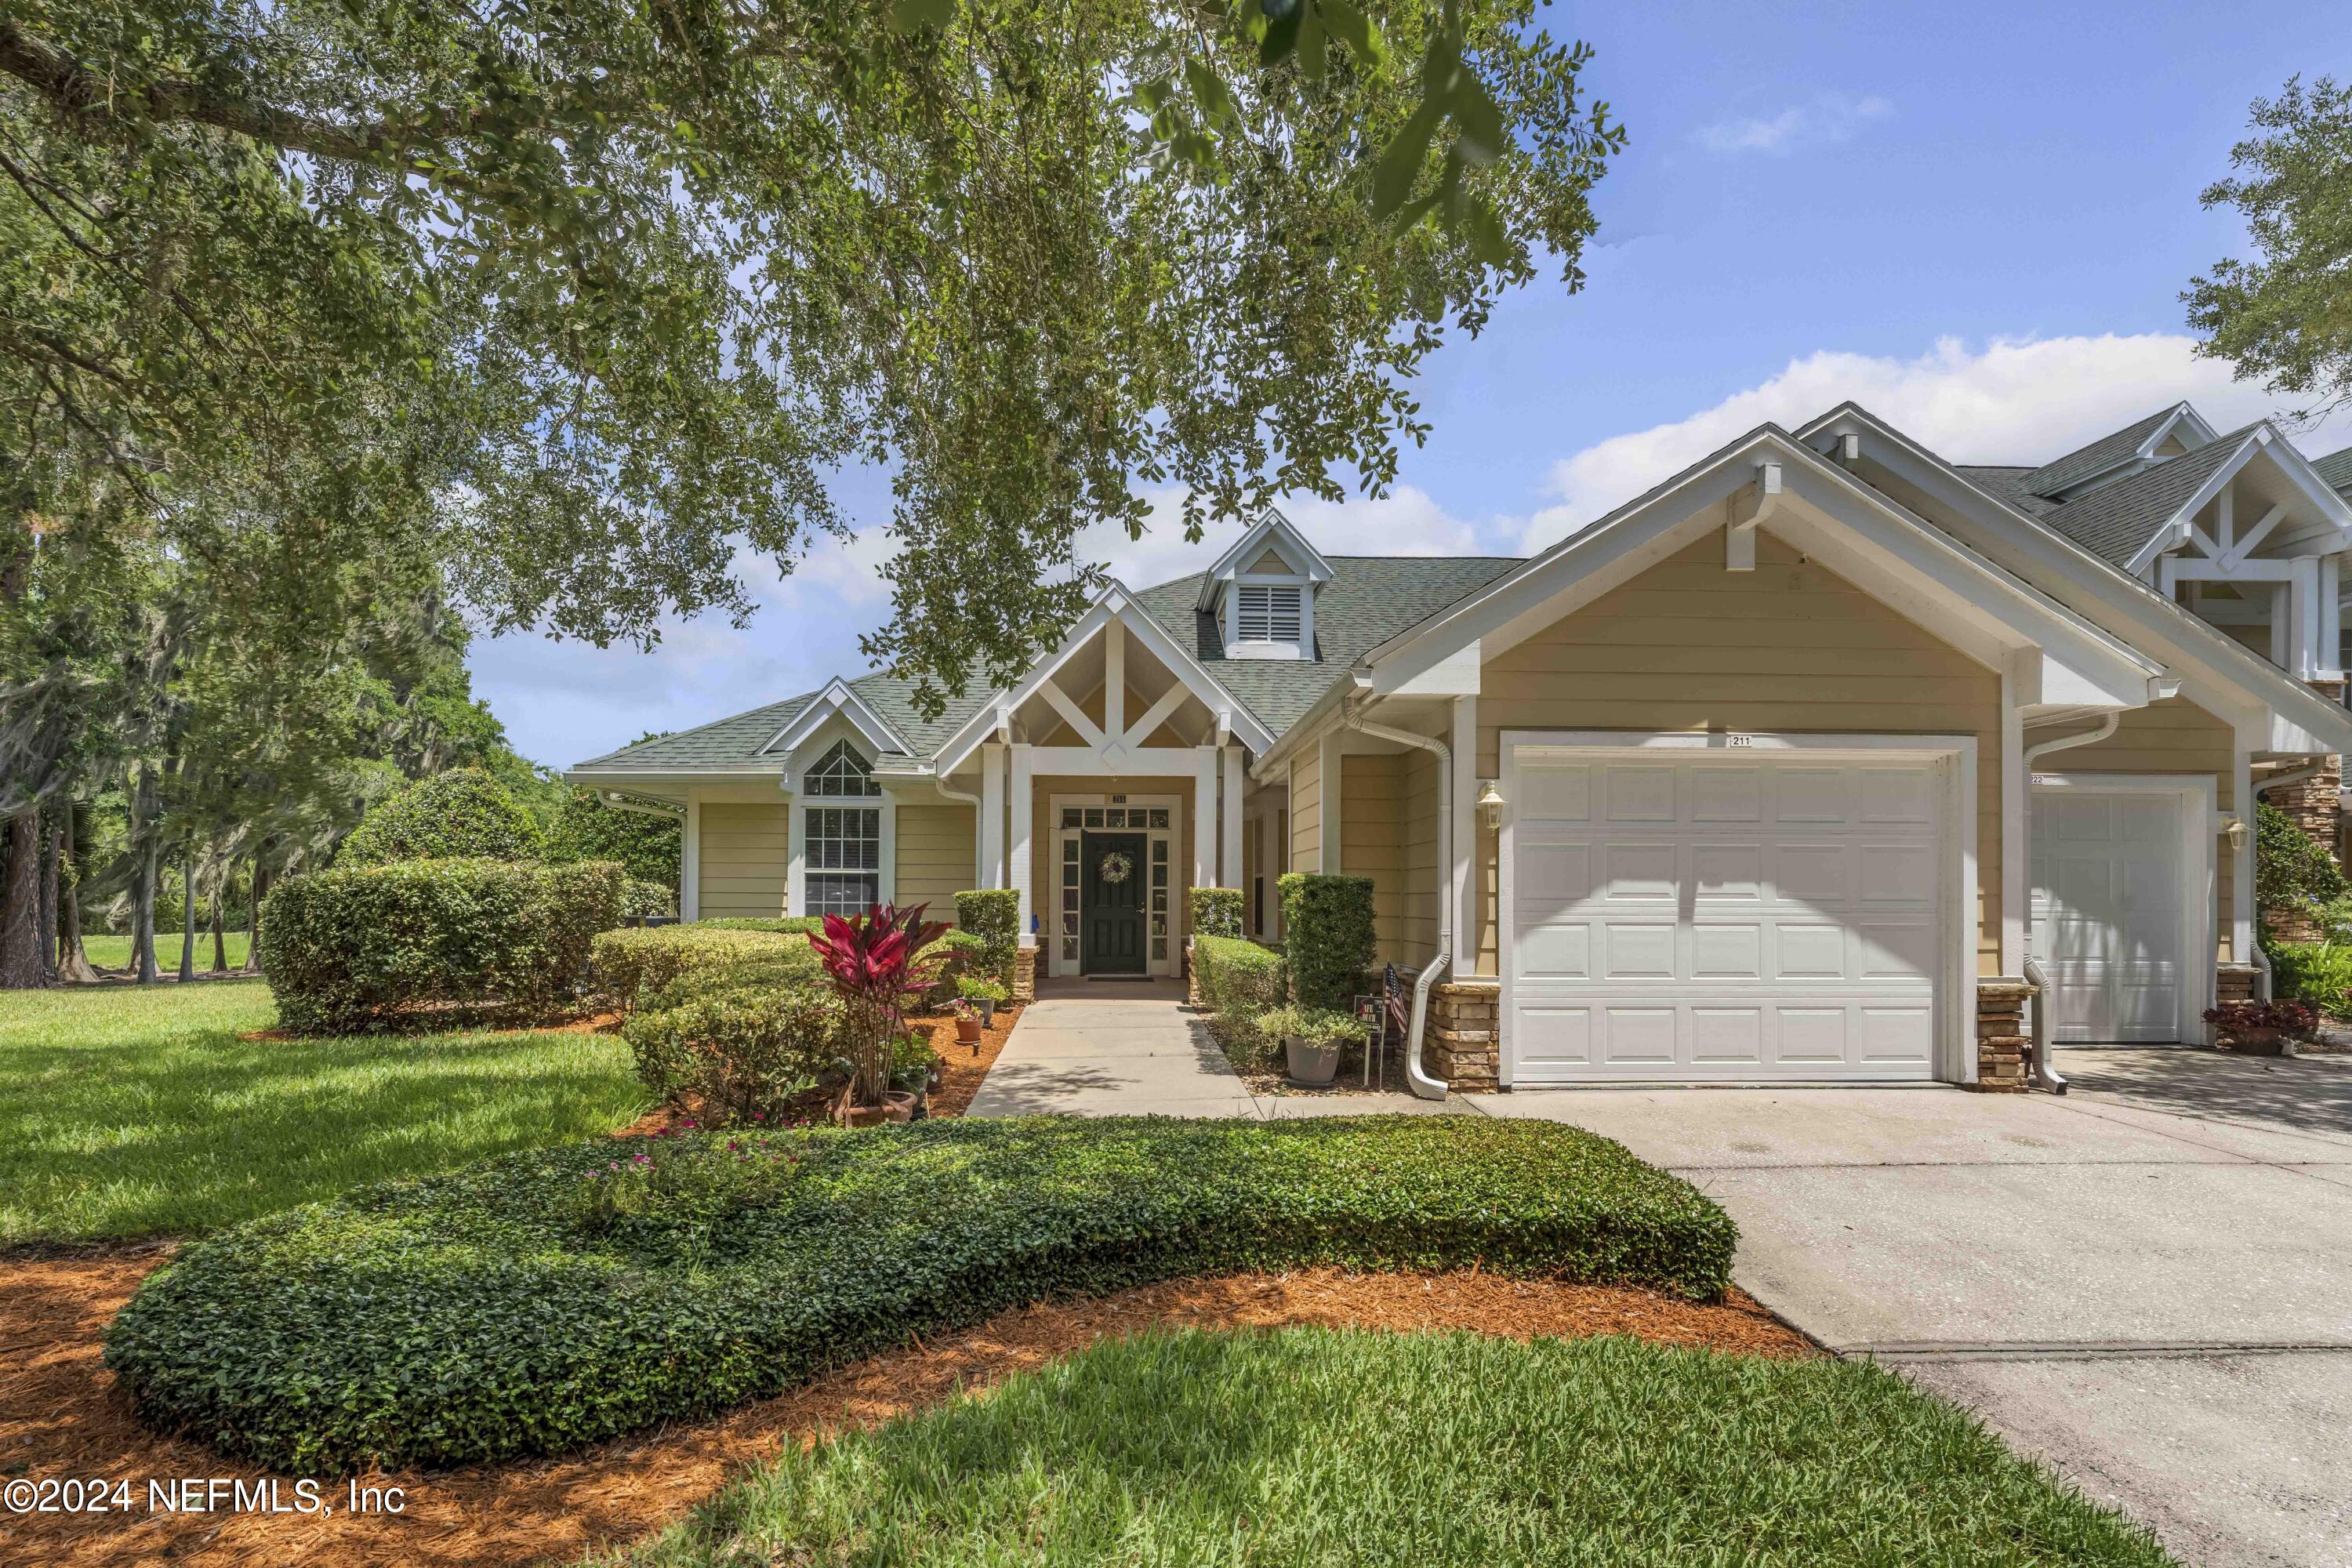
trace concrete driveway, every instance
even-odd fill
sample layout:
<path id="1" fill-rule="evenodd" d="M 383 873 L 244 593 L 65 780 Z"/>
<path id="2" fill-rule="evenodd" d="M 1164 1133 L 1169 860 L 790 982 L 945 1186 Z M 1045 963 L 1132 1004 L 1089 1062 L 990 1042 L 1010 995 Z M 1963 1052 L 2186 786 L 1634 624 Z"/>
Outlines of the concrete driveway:
<path id="1" fill-rule="evenodd" d="M 1643 1158 L 1680 1172 L 1726 1205 L 1743 1231 L 1735 1273 L 1743 1288 L 1831 1348 L 1885 1359 L 1921 1384 L 1975 1409 L 2022 1450 L 2042 1457 L 2084 1489 L 2147 1521 L 2186 1563 L 2352 1565 L 2352 1056 L 2271 1060 L 2179 1048 L 2067 1050 L 2058 1064 L 2076 1086 L 2069 1096 L 1979 1096 L 1951 1089 L 1581 1090 L 1480 1097 L 1487 1114 L 1560 1119 L 1619 1139 Z"/>

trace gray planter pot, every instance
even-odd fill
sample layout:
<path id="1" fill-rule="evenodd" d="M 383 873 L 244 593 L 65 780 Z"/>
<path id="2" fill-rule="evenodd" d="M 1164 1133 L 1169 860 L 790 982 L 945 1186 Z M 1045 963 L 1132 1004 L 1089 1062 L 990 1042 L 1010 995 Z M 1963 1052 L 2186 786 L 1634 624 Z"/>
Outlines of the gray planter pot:
<path id="1" fill-rule="evenodd" d="M 1340 1050 L 1337 1043 L 1313 1043 L 1293 1037 L 1284 1039 L 1287 1075 L 1293 1081 L 1308 1086 L 1328 1086 L 1335 1080 Z"/>

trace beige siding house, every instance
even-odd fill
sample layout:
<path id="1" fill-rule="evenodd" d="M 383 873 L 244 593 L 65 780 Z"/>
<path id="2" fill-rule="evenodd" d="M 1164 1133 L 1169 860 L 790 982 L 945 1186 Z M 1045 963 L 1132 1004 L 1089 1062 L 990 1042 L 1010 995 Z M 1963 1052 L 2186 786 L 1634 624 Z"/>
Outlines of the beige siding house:
<path id="1" fill-rule="evenodd" d="M 1276 880 L 1286 869 L 1370 878 L 1381 956 L 1414 986 L 1420 1089 L 1628 1082 L 2020 1082 L 2018 1010 L 2032 987 L 2059 1040 L 2194 1040 L 2214 999 L 2259 991 L 2248 805 L 2260 794 L 2312 825 L 2332 822 L 2352 720 L 2343 704 L 2341 553 L 2352 541 L 2352 459 L 2307 460 L 2267 425 L 2221 435 L 2182 404 L 2043 463 L 1958 467 L 1850 404 L 1793 431 L 1764 426 L 1534 559 L 1332 556 L 1270 512 L 1205 573 L 1137 593 L 1116 584 L 1019 682 L 919 711 L 906 683 L 873 674 L 580 764 L 572 778 L 686 819 L 686 917 L 857 910 L 878 900 L 948 908 L 963 887 L 1017 889 L 1027 967 L 1076 979 L 1180 973 L 1187 889 L 1239 887 L 1250 935 L 1280 941 Z"/>

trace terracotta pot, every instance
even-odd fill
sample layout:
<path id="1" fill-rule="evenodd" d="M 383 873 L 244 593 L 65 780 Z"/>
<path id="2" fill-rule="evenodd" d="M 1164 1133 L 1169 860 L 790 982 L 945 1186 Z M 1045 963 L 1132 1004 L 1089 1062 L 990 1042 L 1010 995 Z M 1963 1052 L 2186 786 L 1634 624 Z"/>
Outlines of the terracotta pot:
<path id="1" fill-rule="evenodd" d="M 982 1043 L 982 1025 L 979 1018 L 969 1016 L 960 1016 L 957 1020 L 958 1043 L 976 1049 Z"/>
<path id="2" fill-rule="evenodd" d="M 911 1121 L 916 1096 L 904 1091 L 886 1091 L 883 1104 L 878 1106 L 851 1105 L 843 1108 L 838 1117 L 842 1125 L 854 1128 L 870 1127 L 890 1122 L 903 1123 Z"/>

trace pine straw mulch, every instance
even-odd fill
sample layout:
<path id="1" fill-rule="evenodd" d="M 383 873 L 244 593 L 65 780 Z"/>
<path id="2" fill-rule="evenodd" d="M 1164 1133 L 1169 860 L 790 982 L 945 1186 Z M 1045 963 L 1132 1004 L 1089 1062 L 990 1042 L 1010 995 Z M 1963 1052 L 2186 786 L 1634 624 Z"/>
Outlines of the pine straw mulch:
<path id="1" fill-rule="evenodd" d="M 0 1527 L 1 1557 L 70 1568 L 128 1568 L 134 1563 L 439 1565 L 569 1561 L 592 1547 L 624 1542 L 656 1531 L 786 1442 L 806 1444 L 846 1425 L 870 1425 L 1069 1354 L 1098 1339 L 1162 1324 L 1238 1330 L 1304 1323 L 1399 1330 L 1463 1329 L 1518 1338 L 1624 1332 L 1659 1342 L 1773 1356 L 1813 1354 L 1811 1345 L 1736 1290 L 1723 1305 L 1700 1305 L 1633 1289 L 1513 1280 L 1467 1270 L 1433 1276 L 1348 1275 L 1333 1270 L 1166 1282 L 1100 1300 L 1011 1310 L 979 1327 L 851 1365 L 802 1388 L 707 1421 L 678 1423 L 564 1458 L 494 1468 L 372 1478 L 406 1489 L 400 1515 L 345 1513 L 342 1483 L 320 1478 L 332 1516 L 145 1513 L 146 1479 L 255 1474 L 189 1441 L 162 1438 L 140 1426 L 99 1360 L 103 1326 L 164 1253 L 151 1249 L 100 1258 L 0 1258 L 0 1472 L 6 1476 L 130 1479 L 135 1505 L 129 1515 L 10 1517 Z"/>

